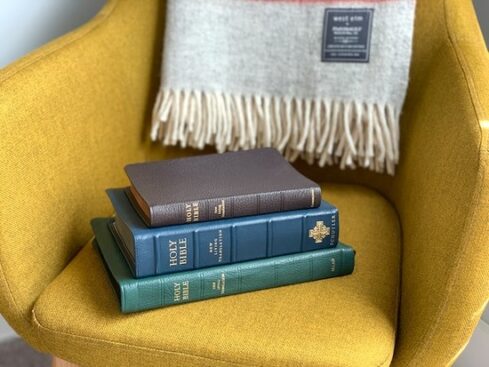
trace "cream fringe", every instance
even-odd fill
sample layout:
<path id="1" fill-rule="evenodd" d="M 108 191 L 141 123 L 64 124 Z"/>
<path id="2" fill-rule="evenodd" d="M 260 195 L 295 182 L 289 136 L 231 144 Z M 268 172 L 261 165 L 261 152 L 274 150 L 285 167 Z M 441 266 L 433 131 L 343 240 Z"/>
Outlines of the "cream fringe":
<path id="1" fill-rule="evenodd" d="M 352 101 L 340 101 L 321 98 L 313 99 L 261 96 L 241 96 L 218 92 L 206 92 L 191 90 L 162 90 L 158 95 L 153 114 L 151 137 L 153 141 L 159 140 L 165 145 L 182 145 L 200 149 L 209 144 L 215 145 L 219 153 L 228 150 L 248 149 L 260 147 L 273 147 L 284 153 L 287 160 L 294 161 L 300 156 L 312 165 L 316 160 L 320 166 L 338 164 L 343 169 L 359 166 L 380 172 L 386 171 L 393 176 L 399 157 L 399 112 L 393 105 L 385 103 L 371 103 Z"/>

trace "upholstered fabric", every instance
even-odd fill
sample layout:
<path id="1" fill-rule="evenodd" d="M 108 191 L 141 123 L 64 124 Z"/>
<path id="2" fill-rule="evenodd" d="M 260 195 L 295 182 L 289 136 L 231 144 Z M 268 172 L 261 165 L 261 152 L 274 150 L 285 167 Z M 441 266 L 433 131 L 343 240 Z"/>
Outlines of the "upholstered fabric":
<path id="1" fill-rule="evenodd" d="M 126 163 L 143 159 L 140 140 L 143 117 L 150 102 L 148 85 L 152 71 L 151 62 L 156 35 L 162 31 L 156 27 L 155 18 L 147 16 L 152 13 L 158 13 L 158 1 L 144 1 L 138 6 L 111 1 L 91 23 L 44 48 L 0 72 L 0 307 L 10 323 L 23 337 L 34 343 L 35 331 L 32 327 L 31 310 L 35 300 L 46 286 L 53 280 L 90 237 L 89 218 L 110 213 L 110 203 L 104 197 L 105 188 L 125 183 L 123 167 Z"/>
<path id="2" fill-rule="evenodd" d="M 133 366 L 138 360 L 163 365 L 168 358 L 155 350 L 157 344 L 183 348 L 179 334 L 164 334 L 166 325 L 154 325 L 151 343 L 138 323 L 111 313 L 110 296 L 102 292 L 98 307 L 90 297 L 78 305 L 79 294 L 69 299 L 53 298 L 54 290 L 72 275 L 76 281 L 65 290 L 72 293 L 101 271 L 90 247 L 78 252 L 90 238 L 89 221 L 92 216 L 109 214 L 111 209 L 102 189 L 125 183 L 122 166 L 127 162 L 198 153 L 190 150 L 161 148 L 146 141 L 152 104 L 158 85 L 164 0 L 111 0 L 97 17 L 88 24 L 40 49 L 0 72 L 0 311 L 14 328 L 35 347 L 90 365 L 104 365 L 107 359 L 122 366 Z M 346 172 L 331 168 L 323 169 L 301 165 L 300 169 L 316 181 L 334 181 L 368 187 L 382 194 L 394 209 L 400 223 L 401 243 L 401 290 L 393 362 L 396 366 L 442 366 L 450 364 L 466 344 L 489 296 L 489 166 L 489 59 L 470 0 L 418 0 L 410 85 L 401 123 L 401 159 L 395 178 L 364 171 Z M 366 324 L 370 319 L 357 317 L 354 324 L 346 326 L 356 336 L 368 336 L 361 331 L 368 325 L 383 332 L 367 334 L 372 341 L 368 348 L 347 353 L 330 340 L 324 340 L 320 350 L 331 351 L 329 356 L 318 353 L 306 355 L 290 343 L 281 350 L 293 365 L 299 355 L 307 362 L 337 358 L 332 365 L 344 366 L 349 362 L 364 366 L 361 357 L 371 364 L 379 362 L 392 352 L 392 341 L 384 332 L 394 325 L 392 319 L 376 318 L 376 325 Z M 249 336 L 253 332 L 243 328 L 219 337 L 215 347 L 198 343 L 201 353 L 218 357 L 245 348 L 233 345 L 241 335 Z M 294 336 L 327 335 L 330 325 L 302 321 L 298 313 L 291 323 L 297 333 L 272 342 L 280 348 Z M 251 347 L 239 358 L 257 358 L 276 363 L 274 352 L 264 347 L 255 351 Z M 61 333 L 78 331 L 80 335 L 106 335 L 115 326 L 111 347 L 96 338 L 69 337 Z M 132 349 L 119 348 L 122 339 L 140 346 L 138 354 Z M 325 305 L 313 315 L 318 321 L 327 322 Z M 81 329 L 83 320 L 104 320 L 97 325 Z M 375 305 L 390 305 L 394 298 L 372 299 Z M 96 291 L 108 286 L 101 278 L 92 284 Z M 360 283 L 362 269 L 359 262 L 358 272 L 348 280 Z M 64 319 L 60 315 L 75 305 L 80 306 Z M 178 353 L 183 362 L 198 364 L 194 359 Z M 342 228 L 344 235 L 368 233 Z M 247 299 L 264 297 L 263 293 L 238 296 Z M 256 313 L 246 321 L 262 320 L 263 315 Z M 176 326 L 186 324 L 186 318 L 173 319 Z M 286 307 L 269 302 L 267 308 Z M 357 246 L 370 246 L 365 238 Z M 265 335 L 277 330 L 261 328 Z M 203 303 L 184 307 L 208 307 Z M 367 290 L 359 289 L 357 295 L 366 295 Z M 236 302 L 229 298 L 214 302 Z M 160 312 L 182 312 L 175 308 Z M 270 292 L 288 292 L 284 289 Z"/>
<path id="3" fill-rule="evenodd" d="M 357 252 L 355 272 L 351 276 L 268 290 L 131 315 L 120 314 L 117 300 L 98 255 L 91 245 L 87 245 L 58 277 L 44 291 L 34 307 L 34 319 L 46 348 L 65 359 L 89 366 L 98 366 L 103 359 L 103 366 L 156 365 L 180 366 L 185 365 L 216 365 L 219 361 L 245 365 L 281 366 L 301 364 L 307 366 L 388 366 L 391 360 L 395 342 L 400 260 L 400 229 L 396 212 L 388 202 L 376 192 L 358 186 L 340 185 L 322 185 L 326 199 L 338 206 L 341 214 L 340 240 L 353 245 Z"/>

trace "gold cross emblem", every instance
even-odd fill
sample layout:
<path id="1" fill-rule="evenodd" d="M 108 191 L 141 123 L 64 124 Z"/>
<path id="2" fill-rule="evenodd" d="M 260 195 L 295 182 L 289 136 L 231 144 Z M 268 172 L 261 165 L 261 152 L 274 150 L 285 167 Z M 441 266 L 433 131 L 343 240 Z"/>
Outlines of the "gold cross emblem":
<path id="1" fill-rule="evenodd" d="M 309 237 L 314 239 L 316 244 L 322 243 L 325 237 L 329 235 L 330 233 L 330 228 L 326 226 L 325 226 L 323 221 L 317 221 L 315 226 L 313 229 L 309 230 Z"/>

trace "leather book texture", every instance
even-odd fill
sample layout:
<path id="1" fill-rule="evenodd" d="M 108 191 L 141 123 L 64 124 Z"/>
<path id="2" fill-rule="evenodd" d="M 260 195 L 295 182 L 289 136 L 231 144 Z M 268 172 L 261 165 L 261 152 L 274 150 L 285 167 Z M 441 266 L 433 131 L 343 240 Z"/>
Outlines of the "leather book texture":
<path id="1" fill-rule="evenodd" d="M 104 263 L 120 301 L 120 308 L 123 313 L 129 313 L 230 295 L 293 284 L 346 275 L 353 272 L 355 253 L 351 247 L 340 244 L 334 248 L 251 261 L 177 273 L 173 274 L 161 275 L 140 279 L 133 278 L 129 268 L 108 227 L 113 219 L 109 218 L 98 218 L 91 221 L 95 236 L 94 246 L 99 249 Z"/>
<path id="2" fill-rule="evenodd" d="M 132 270 L 135 277 L 143 277 L 258 259 L 263 258 L 330 248 L 337 245 L 339 234 L 338 209 L 324 201 L 316 208 L 273 213 L 207 222 L 152 228 L 148 228 L 133 209 L 124 189 L 108 189 L 107 193 L 116 212 L 114 224 L 111 228 Z"/>
<path id="3" fill-rule="evenodd" d="M 126 165 L 125 170 L 131 183 L 130 190 L 131 201 L 148 226 L 153 227 L 215 220 L 227 218 L 316 207 L 320 205 L 321 193 L 319 185 L 302 175 L 285 160 L 276 149 L 267 148 L 219 154 L 204 155 L 178 159 Z"/>

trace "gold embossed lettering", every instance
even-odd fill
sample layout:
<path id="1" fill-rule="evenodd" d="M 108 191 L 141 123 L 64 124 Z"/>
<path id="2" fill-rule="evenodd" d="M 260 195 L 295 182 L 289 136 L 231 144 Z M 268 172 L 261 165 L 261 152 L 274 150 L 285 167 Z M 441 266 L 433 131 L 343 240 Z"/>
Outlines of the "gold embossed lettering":
<path id="1" fill-rule="evenodd" d="M 176 266 L 178 265 L 178 261 L 177 242 L 175 241 L 169 240 L 169 246 L 168 244 L 169 254 L 169 263 L 170 267 L 172 266 Z"/>
<path id="2" fill-rule="evenodd" d="M 186 281 L 182 282 L 182 299 L 184 300 L 188 300 L 189 298 L 189 292 L 190 294 L 189 287 L 189 281 Z"/>
<path id="3" fill-rule="evenodd" d="M 186 237 L 176 240 L 169 240 L 168 246 L 169 254 L 169 267 L 181 265 L 186 265 L 188 261 L 188 247 L 187 238 Z"/>
<path id="4" fill-rule="evenodd" d="M 198 202 L 194 202 L 189 204 L 190 203 L 185 204 L 185 214 L 186 222 L 198 222 L 200 219 L 199 203 Z"/>
<path id="5" fill-rule="evenodd" d="M 180 302 L 181 300 L 181 284 L 179 283 L 174 283 L 173 292 L 173 301 L 176 302 Z"/>
<path id="6" fill-rule="evenodd" d="M 179 264 L 182 265 L 186 265 L 187 263 L 187 238 L 182 238 L 178 240 L 178 254 Z"/>
<path id="7" fill-rule="evenodd" d="M 221 201 L 218 205 L 214 207 L 214 214 L 215 214 L 220 217 L 223 218 L 226 216 L 225 207 L 225 202 L 226 201 L 222 200 Z"/>

